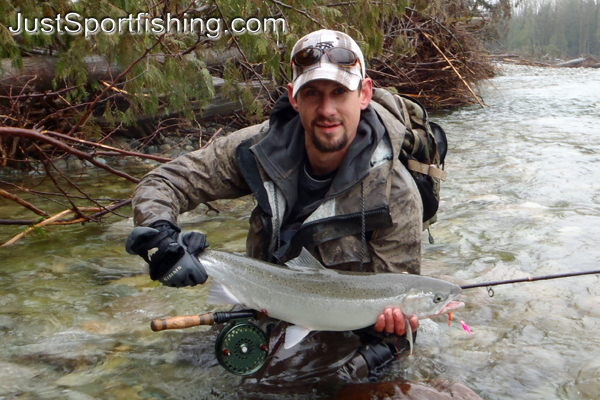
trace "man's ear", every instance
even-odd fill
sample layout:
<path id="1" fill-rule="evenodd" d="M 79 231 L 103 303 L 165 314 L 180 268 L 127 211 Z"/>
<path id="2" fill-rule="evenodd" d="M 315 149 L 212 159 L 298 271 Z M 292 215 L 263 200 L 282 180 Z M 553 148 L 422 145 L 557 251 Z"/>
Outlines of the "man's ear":
<path id="1" fill-rule="evenodd" d="M 295 110 L 298 111 L 298 104 L 297 100 L 293 97 L 293 87 L 292 83 L 288 83 L 288 95 L 290 103 Z"/>
<path id="2" fill-rule="evenodd" d="M 361 110 L 365 110 L 368 106 L 372 98 L 373 91 L 372 90 L 372 81 L 370 78 L 366 77 L 362 82 L 361 92 L 360 97 L 361 95 Z"/>

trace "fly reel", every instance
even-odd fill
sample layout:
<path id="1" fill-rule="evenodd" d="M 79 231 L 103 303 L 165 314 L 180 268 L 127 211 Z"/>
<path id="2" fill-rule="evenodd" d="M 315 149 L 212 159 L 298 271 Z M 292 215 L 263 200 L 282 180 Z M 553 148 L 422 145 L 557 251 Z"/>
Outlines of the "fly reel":
<path id="1" fill-rule="evenodd" d="M 156 332 L 169 329 L 179 329 L 202 325 L 211 325 L 223 323 L 227 323 L 217 337 L 215 345 L 215 351 L 218 362 L 228 371 L 237 375 L 248 375 L 257 371 L 265 364 L 269 349 L 267 336 L 258 326 L 250 321 L 260 318 L 262 314 L 254 310 L 241 310 L 239 311 L 206 313 L 208 314 L 181 316 L 163 319 L 156 319 L 151 322 L 151 329 Z"/>
<path id="2" fill-rule="evenodd" d="M 215 351 L 217 359 L 221 366 L 231 373 L 238 375 L 248 375 L 257 371 L 265 364 L 269 349 L 267 337 L 265 333 L 256 325 L 245 318 L 231 320 L 223 329 L 218 336 L 215 343 Z"/>

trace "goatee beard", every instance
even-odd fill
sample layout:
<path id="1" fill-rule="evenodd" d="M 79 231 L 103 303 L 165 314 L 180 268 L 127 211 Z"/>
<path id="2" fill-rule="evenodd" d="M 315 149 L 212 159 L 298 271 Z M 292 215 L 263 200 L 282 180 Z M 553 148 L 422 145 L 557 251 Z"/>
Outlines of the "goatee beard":
<path id="1" fill-rule="evenodd" d="M 309 135 L 309 138 L 315 149 L 322 153 L 327 153 L 336 152 L 342 150 L 348 143 L 349 138 L 348 134 L 345 130 L 343 134 L 339 139 L 332 142 L 320 139 L 314 132 L 314 127 L 309 133 L 309 131 L 305 132 Z"/>

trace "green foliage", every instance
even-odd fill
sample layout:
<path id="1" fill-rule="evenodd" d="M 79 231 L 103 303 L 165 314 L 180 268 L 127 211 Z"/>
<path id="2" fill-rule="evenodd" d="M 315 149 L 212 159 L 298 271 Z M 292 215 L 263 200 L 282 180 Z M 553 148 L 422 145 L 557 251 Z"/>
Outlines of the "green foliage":
<path id="1" fill-rule="evenodd" d="M 49 233 L 41 227 L 34 226 L 43 220 L 43 218 L 38 218 L 34 224 L 30 226 L 23 228 L 23 233 L 26 235 L 35 235 L 43 239 L 47 238 L 49 235 Z"/>

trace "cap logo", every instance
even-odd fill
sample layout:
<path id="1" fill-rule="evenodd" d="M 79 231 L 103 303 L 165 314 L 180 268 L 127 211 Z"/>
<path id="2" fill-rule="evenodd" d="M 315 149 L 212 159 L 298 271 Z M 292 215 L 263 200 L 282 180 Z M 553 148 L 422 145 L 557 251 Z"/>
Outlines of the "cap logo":
<path id="1" fill-rule="evenodd" d="M 330 49 L 334 47 L 334 45 L 332 41 L 327 41 L 329 42 L 321 42 L 317 43 L 314 47 L 325 50 L 328 49 Z"/>

